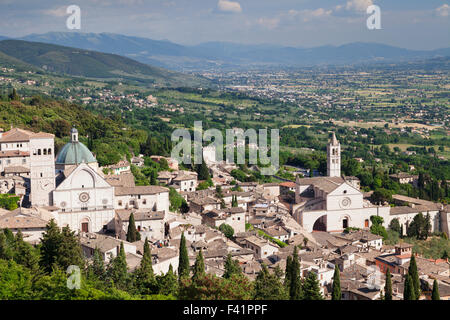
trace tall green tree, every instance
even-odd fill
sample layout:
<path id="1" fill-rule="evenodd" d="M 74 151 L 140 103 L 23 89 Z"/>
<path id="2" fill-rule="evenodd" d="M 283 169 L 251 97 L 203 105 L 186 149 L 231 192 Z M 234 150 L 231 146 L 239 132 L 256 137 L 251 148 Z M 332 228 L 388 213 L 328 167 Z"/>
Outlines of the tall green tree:
<path id="1" fill-rule="evenodd" d="M 225 278 L 231 278 L 232 275 L 238 275 L 242 274 L 242 271 L 238 261 L 232 259 L 231 253 L 228 253 L 224 266 L 225 270 L 223 276 Z"/>
<path id="2" fill-rule="evenodd" d="M 122 290 L 127 289 L 129 284 L 128 281 L 129 279 L 126 259 L 126 255 L 124 249 L 123 242 L 121 242 L 120 247 L 119 254 L 115 257 L 110 260 L 107 271 L 107 275 L 109 280 L 113 282 L 116 288 Z"/>
<path id="3" fill-rule="evenodd" d="M 333 278 L 332 291 L 332 300 L 341 300 L 342 294 L 341 294 L 340 275 L 340 271 L 337 264 L 336 264 Z"/>
<path id="4" fill-rule="evenodd" d="M 411 278 L 412 283 L 414 290 L 414 296 L 416 300 L 418 300 L 420 296 L 420 281 L 418 273 L 417 265 L 416 260 L 414 252 L 411 257 L 410 264 L 408 269 L 408 273 Z"/>
<path id="5" fill-rule="evenodd" d="M 322 293 L 321 295 L 320 289 L 320 285 L 316 275 L 314 272 L 309 272 L 307 276 L 304 281 L 302 288 L 303 294 L 303 299 L 306 300 L 323 300 Z"/>
<path id="6" fill-rule="evenodd" d="M 181 236 L 179 251 L 179 258 L 178 275 L 179 279 L 180 279 L 184 277 L 189 277 L 190 271 L 190 267 L 187 248 L 186 245 L 186 240 L 183 232 Z"/>
<path id="7" fill-rule="evenodd" d="M 204 260 L 201 248 L 196 258 L 196 260 L 193 267 L 193 275 L 192 279 L 195 281 L 196 281 L 205 276 L 205 269 Z"/>
<path id="8" fill-rule="evenodd" d="M 89 273 L 95 277 L 96 279 L 101 281 L 105 279 L 105 275 L 106 271 L 104 261 L 101 253 L 99 249 L 95 247 L 94 251 L 92 264 L 89 267 Z"/>
<path id="9" fill-rule="evenodd" d="M 39 263 L 42 269 L 44 269 L 47 273 L 51 273 L 54 268 L 58 268 L 65 270 L 71 265 L 76 265 L 84 269 L 84 260 L 81 247 L 79 240 L 73 230 L 72 232 L 68 226 L 63 227 L 61 231 L 53 219 L 48 224 L 41 240 L 40 254 L 41 252 Z"/>
<path id="10" fill-rule="evenodd" d="M 384 290 L 385 292 L 384 296 L 384 300 L 392 300 L 392 283 L 390 270 L 388 267 L 386 274 L 385 286 Z"/>
<path id="11" fill-rule="evenodd" d="M 438 283 L 436 279 L 435 279 L 433 283 L 433 286 L 431 299 L 434 300 L 440 300 L 440 296 L 439 292 Z"/>
<path id="12" fill-rule="evenodd" d="M 137 285 L 144 289 L 148 292 L 148 289 L 154 285 L 154 273 L 152 263 L 151 251 L 149 243 L 147 237 L 144 243 L 143 256 L 141 260 L 140 266 L 138 268 L 135 273 L 137 282 Z"/>
<path id="13" fill-rule="evenodd" d="M 405 278 L 404 286 L 404 290 L 403 294 L 404 296 L 404 300 L 416 300 L 415 294 L 414 291 L 414 286 L 412 282 L 411 276 L 408 273 Z"/>
<path id="14" fill-rule="evenodd" d="M 295 246 L 291 260 L 289 274 L 290 283 L 289 286 L 289 295 L 291 300 L 301 300 L 303 296 L 301 279 L 300 276 L 300 263 L 298 257 L 298 250 L 297 246 Z"/>
<path id="15" fill-rule="evenodd" d="M 262 264 L 262 269 L 258 274 L 254 283 L 255 287 L 255 293 L 254 300 L 287 300 L 289 297 L 286 288 L 281 281 L 283 273 L 278 266 L 274 273 L 270 273 L 267 268 L 265 264 Z"/>
<path id="16" fill-rule="evenodd" d="M 23 240 L 23 236 L 20 230 L 16 233 L 15 246 L 15 255 L 14 260 L 18 263 L 28 268 L 32 273 L 35 276 L 40 273 L 39 262 L 39 256 L 35 249 L 28 243 Z"/>
<path id="17" fill-rule="evenodd" d="M 127 231 L 126 240 L 129 242 L 135 242 L 139 240 L 140 240 L 140 235 L 136 228 L 134 215 L 133 212 L 131 212 L 129 218 L 128 228 Z"/>

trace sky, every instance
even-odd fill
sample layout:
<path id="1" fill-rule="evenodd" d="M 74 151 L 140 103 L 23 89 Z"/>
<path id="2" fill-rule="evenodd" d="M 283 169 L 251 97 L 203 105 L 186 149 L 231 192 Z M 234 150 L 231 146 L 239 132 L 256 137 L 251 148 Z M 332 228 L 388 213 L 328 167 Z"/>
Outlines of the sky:
<path id="1" fill-rule="evenodd" d="M 160 40 L 165 39 L 179 44 L 190 45 L 212 41 L 223 41 L 250 44 L 271 44 L 298 47 L 313 47 L 325 45 L 338 45 L 354 42 L 378 42 L 405 48 L 423 50 L 450 47 L 450 0 L 242 0 L 55 0 L 0 0 L 0 36 L 19 37 L 33 33 L 44 33 L 53 31 L 68 32 L 99 33 L 103 32 L 123 34 Z M 69 5 L 78 5 L 81 11 L 81 30 L 67 30 L 66 21 L 69 16 L 65 11 Z M 381 29 L 368 29 L 366 21 L 371 15 L 365 11 L 370 4 L 380 7 Z"/>

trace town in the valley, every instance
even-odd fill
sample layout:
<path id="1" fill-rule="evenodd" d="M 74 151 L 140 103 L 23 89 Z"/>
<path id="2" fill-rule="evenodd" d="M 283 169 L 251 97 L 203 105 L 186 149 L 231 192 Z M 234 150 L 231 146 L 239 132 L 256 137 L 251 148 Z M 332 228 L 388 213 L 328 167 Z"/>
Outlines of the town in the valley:
<path id="1" fill-rule="evenodd" d="M 238 263 L 244 275 L 253 281 L 262 268 L 285 270 L 288 259 L 297 247 L 301 278 L 313 272 L 319 281 L 321 295 L 326 299 L 331 299 L 331 288 L 336 265 L 340 272 L 342 300 L 380 300 L 385 294 L 385 275 L 388 270 L 392 277 L 392 298 L 401 301 L 404 297 L 404 283 L 412 256 L 414 256 L 422 288 L 420 299 L 430 299 L 433 283 L 437 280 L 441 299 L 450 299 L 450 266 L 447 258 L 431 259 L 413 252 L 413 245 L 399 239 L 395 244 L 385 244 L 382 236 L 371 232 L 373 225 L 381 224 L 386 227 L 396 224 L 404 236 L 416 216 L 420 214 L 429 220 L 429 233 L 450 233 L 450 206 L 394 193 L 391 204 L 384 201 L 372 202 L 371 192 L 364 192 L 357 177 L 344 175 L 341 171 L 341 148 L 338 134 L 331 132 L 327 147 L 327 175 L 301 174 L 299 167 L 295 181 L 288 180 L 274 183 L 237 182 L 230 173 L 237 165 L 224 161 L 216 161 L 215 149 L 203 148 L 203 157 L 212 183 L 205 188 L 197 172 L 185 168 L 173 158 L 155 155 L 148 157 L 137 154 L 108 166 L 100 167 L 95 155 L 81 142 L 77 128 L 70 129 L 70 141 L 56 153 L 53 134 L 11 127 L 9 131 L 0 132 L 0 191 L 4 194 L 10 193 L 20 197 L 18 209 L 12 210 L 0 209 L 0 229 L 9 229 L 15 234 L 20 231 L 25 241 L 34 245 L 39 244 L 51 219 L 61 228 L 67 226 L 77 234 L 86 260 L 91 261 L 97 248 L 105 264 L 119 254 L 120 247 L 124 248 L 129 272 L 133 272 L 140 265 L 144 252 L 144 239 L 150 243 L 153 269 L 155 275 L 178 269 L 181 238 L 185 239 L 190 265 L 194 265 L 198 253 L 202 251 L 206 273 L 224 275 L 226 260 L 230 257 Z M 156 183 L 151 185 L 137 185 L 131 167 L 144 168 L 148 161 L 159 163 L 163 169 L 157 173 Z M 391 176 L 402 184 L 417 184 L 417 177 L 404 171 Z M 130 221 L 134 223 L 141 240 L 130 242 L 126 240 Z M 175 208 L 170 204 L 173 194 L 183 199 L 185 205 Z"/>

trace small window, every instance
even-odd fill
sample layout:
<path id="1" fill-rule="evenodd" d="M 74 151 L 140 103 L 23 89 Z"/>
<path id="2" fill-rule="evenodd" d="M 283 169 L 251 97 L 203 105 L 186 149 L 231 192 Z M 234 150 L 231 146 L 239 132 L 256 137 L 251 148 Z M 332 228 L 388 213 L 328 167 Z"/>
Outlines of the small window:
<path id="1" fill-rule="evenodd" d="M 347 190 L 344 190 L 343 193 L 346 194 L 347 192 Z"/>
<path id="2" fill-rule="evenodd" d="M 41 149 L 38 149 L 38 155 L 41 155 Z"/>
<path id="3" fill-rule="evenodd" d="M 51 155 L 52 153 L 52 151 L 50 147 L 48 150 L 48 155 Z"/>
<path id="4" fill-rule="evenodd" d="M 118 202 L 119 207 L 120 206 L 122 206 L 122 201 L 120 199 Z"/>

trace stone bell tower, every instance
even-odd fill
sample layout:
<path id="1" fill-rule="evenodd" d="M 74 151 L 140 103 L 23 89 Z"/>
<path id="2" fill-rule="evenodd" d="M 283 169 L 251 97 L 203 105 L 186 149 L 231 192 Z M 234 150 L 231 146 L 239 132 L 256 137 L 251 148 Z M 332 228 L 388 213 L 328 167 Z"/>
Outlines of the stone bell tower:
<path id="1" fill-rule="evenodd" d="M 334 131 L 332 137 L 331 141 L 327 144 L 327 176 L 332 177 L 340 177 L 341 175 L 341 150 L 339 141 L 337 140 Z"/>

